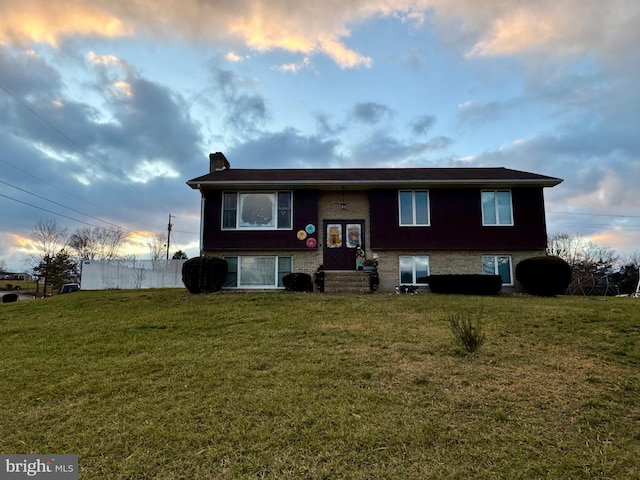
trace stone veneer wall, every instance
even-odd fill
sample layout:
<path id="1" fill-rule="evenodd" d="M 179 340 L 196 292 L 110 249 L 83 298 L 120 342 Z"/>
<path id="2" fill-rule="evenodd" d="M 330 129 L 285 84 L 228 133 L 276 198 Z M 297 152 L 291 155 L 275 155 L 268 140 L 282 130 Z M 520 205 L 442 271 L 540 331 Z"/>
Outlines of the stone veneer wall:
<path id="1" fill-rule="evenodd" d="M 394 292 L 395 286 L 399 284 L 399 256 L 429 256 L 429 262 L 430 274 L 482 274 L 482 255 L 510 255 L 512 259 L 512 275 L 514 282 L 514 287 L 503 287 L 503 291 L 512 291 L 519 288 L 515 279 L 515 266 L 524 259 L 531 257 L 545 254 L 545 250 L 511 251 L 461 251 L 457 250 L 447 251 L 394 251 L 387 250 L 377 252 L 379 256 L 378 270 L 380 278 L 380 292 Z"/>

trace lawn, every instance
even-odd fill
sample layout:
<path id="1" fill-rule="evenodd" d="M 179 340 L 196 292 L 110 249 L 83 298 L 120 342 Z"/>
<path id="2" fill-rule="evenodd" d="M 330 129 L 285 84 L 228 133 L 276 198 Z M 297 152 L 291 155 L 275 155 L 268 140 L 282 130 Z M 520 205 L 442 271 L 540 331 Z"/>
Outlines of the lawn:
<path id="1" fill-rule="evenodd" d="M 66 453 L 79 455 L 80 479 L 336 478 L 487 479 L 640 479 L 640 299 L 565 297 L 554 298 L 417 295 L 341 295 L 266 293 L 194 295 L 178 290 L 81 292 L 45 299 L 0 305 L 0 453 Z M 468 354 L 454 343 L 450 328 L 451 315 L 480 317 L 487 340 L 476 354 Z"/>

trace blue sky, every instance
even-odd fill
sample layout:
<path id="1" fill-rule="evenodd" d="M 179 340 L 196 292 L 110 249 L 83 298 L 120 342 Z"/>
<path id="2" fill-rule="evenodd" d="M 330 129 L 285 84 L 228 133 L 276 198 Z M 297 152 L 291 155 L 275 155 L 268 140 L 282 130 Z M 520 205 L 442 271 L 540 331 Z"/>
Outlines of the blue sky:
<path id="1" fill-rule="evenodd" d="M 345 167 L 443 167 L 502 166 L 563 178 L 565 182 L 546 192 L 549 231 L 577 233 L 624 256 L 640 251 L 640 56 L 639 3 L 635 0 L 541 0 L 529 1 L 415 0 L 291 1 L 279 0 L 194 0 L 145 2 L 133 0 L 0 0 L 0 189 L 0 257 L 11 269 L 25 268 L 24 246 L 35 223 L 42 219 L 54 219 L 72 232 L 84 226 L 116 224 L 136 234 L 129 250 L 141 259 L 148 255 L 148 236 L 166 233 L 168 214 L 174 215 L 173 246 L 193 256 L 198 254 L 199 195 L 184 183 L 208 171 L 208 152 L 223 151 L 234 168 Z"/>

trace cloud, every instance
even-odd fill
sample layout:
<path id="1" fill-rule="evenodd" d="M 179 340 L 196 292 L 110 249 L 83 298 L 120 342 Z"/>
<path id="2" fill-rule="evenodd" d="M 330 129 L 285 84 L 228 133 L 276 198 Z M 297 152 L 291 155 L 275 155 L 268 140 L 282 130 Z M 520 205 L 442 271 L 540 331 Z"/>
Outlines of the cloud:
<path id="1" fill-rule="evenodd" d="M 373 125 L 379 123 L 383 117 L 392 115 L 391 110 L 386 106 L 373 102 L 363 102 L 355 104 L 352 110 L 352 114 L 357 121 L 364 124 Z"/>
<path id="2" fill-rule="evenodd" d="M 426 163 L 425 154 L 447 148 L 451 145 L 452 140 L 446 137 L 436 137 L 428 141 L 422 142 L 403 140 L 381 132 L 377 132 L 364 141 L 351 147 L 351 160 L 357 167 L 379 167 L 392 166 L 396 167 Z"/>
<path id="3" fill-rule="evenodd" d="M 414 134 L 421 136 L 429 132 L 430 130 L 436 122 L 436 117 L 431 115 L 424 115 L 415 119 L 411 124 L 411 128 Z"/>
<path id="4" fill-rule="evenodd" d="M 251 137 L 263 127 L 268 115 L 265 99 L 260 95 L 245 92 L 253 87 L 255 82 L 239 75 L 232 71 L 225 69 L 214 63 L 211 67 L 215 92 L 221 104 L 226 126 L 231 128 L 237 134 L 244 138 Z"/>
<path id="5" fill-rule="evenodd" d="M 488 122 L 497 122 L 507 108 L 509 108 L 508 105 L 503 102 L 493 101 L 492 102 L 480 103 L 472 101 L 467 101 L 458 105 L 457 119 L 460 123 L 467 124 L 484 124 Z"/>
<path id="6" fill-rule="evenodd" d="M 33 227 L 36 218 L 54 218 L 75 228 L 86 224 L 104 226 L 103 220 L 134 229 L 146 223 L 151 230 L 163 226 L 152 219 L 159 212 L 180 212 L 197 208 L 197 199 L 184 196 L 184 182 L 176 181 L 177 177 L 201 172 L 200 126 L 190 118 L 189 110 L 179 94 L 142 76 L 130 65 L 113 55 L 89 54 L 86 63 L 91 80 L 83 85 L 102 97 L 99 109 L 81 97 L 74 99 L 55 66 L 32 52 L 21 53 L 0 47 L 0 84 L 6 89 L 0 97 L 0 122 L 8 127 L 0 130 L 0 164 L 3 180 L 17 188 L 4 185 L 3 190 L 10 198 L 3 197 L 3 226 L 0 236 L 11 240 L 0 249 L 0 258 L 10 256 L 12 265 L 18 264 L 16 237 L 7 234 L 5 227 L 23 234 Z"/>
<path id="7" fill-rule="evenodd" d="M 306 135 L 293 128 L 288 128 L 282 131 L 265 133 L 253 139 L 242 143 L 228 150 L 226 154 L 233 168 L 328 168 L 339 165 L 342 159 L 337 150 L 339 143 L 336 139 L 326 139 L 313 135 Z"/>
<path id="8" fill-rule="evenodd" d="M 309 58 L 305 57 L 301 62 L 295 63 L 290 63 L 277 66 L 272 69 L 280 71 L 287 73 L 297 73 L 301 70 L 309 67 L 311 63 Z"/>
<path id="9" fill-rule="evenodd" d="M 553 55 L 580 54 L 590 51 L 608 53 L 619 51 L 622 46 L 637 44 L 640 34 L 636 26 L 640 17 L 640 4 L 635 0 L 544 0 L 514 4 L 500 0 L 368 0 L 308 2 L 237 0 L 219 0 L 215 2 L 158 0 L 152 5 L 142 0 L 24 0 L 20 2 L 0 1 L 0 43 L 25 45 L 35 42 L 44 42 L 55 46 L 64 40 L 76 37 L 122 38 L 137 35 L 146 35 L 165 40 L 173 38 L 208 44 L 214 43 L 232 45 L 241 42 L 247 47 L 260 52 L 279 50 L 310 56 L 317 54 L 326 55 L 342 68 L 371 67 L 374 59 L 347 46 L 352 27 L 380 17 L 393 17 L 412 24 L 416 28 L 434 28 L 450 42 L 466 43 L 467 54 L 472 57 L 484 57 L 538 53 Z"/>

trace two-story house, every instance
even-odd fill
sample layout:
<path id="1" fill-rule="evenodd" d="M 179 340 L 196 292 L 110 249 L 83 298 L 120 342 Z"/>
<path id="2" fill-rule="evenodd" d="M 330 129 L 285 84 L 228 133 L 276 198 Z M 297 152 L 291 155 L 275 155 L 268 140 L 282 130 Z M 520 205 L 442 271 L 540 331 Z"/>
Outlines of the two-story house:
<path id="1" fill-rule="evenodd" d="M 392 292 L 397 285 L 425 286 L 428 274 L 501 274 L 504 287 L 514 287 L 514 266 L 524 258 L 544 254 L 547 242 L 543 189 L 561 183 L 561 179 L 503 168 L 266 169 L 232 169 L 222 153 L 210 154 L 210 173 L 186 182 L 190 187 L 201 191 L 201 254 L 226 258 L 229 265 L 227 288 L 282 288 L 282 276 L 290 272 L 314 273 L 321 264 L 328 276 L 333 271 L 356 271 L 358 248 L 369 258 L 377 259 L 381 292 Z"/>

